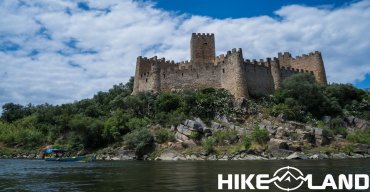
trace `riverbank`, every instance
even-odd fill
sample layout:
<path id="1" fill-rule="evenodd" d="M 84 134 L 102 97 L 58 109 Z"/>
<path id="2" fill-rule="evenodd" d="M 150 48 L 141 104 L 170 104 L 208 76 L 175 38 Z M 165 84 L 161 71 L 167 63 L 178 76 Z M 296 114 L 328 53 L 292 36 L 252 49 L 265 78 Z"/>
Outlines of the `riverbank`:
<path id="1" fill-rule="evenodd" d="M 151 132 L 159 137 L 158 132 L 164 132 L 170 138 L 161 142 L 156 137 L 154 143 L 141 154 L 121 143 L 117 143 L 101 149 L 89 151 L 95 153 L 97 160 L 285 160 L 298 159 L 302 160 L 366 158 L 370 158 L 370 146 L 366 144 L 355 143 L 343 138 L 343 135 L 338 134 L 336 135 L 329 133 L 324 129 L 305 124 L 292 121 L 287 121 L 280 117 L 277 118 L 260 114 L 251 116 L 242 124 L 237 125 L 224 119 L 218 119 L 207 124 L 198 118 L 186 120 L 182 123 L 169 129 L 165 129 L 159 126 L 154 126 L 150 128 Z M 39 150 L 23 150 L 20 148 L 7 148 L 0 145 L 0 158 L 25 158 L 30 159 L 43 157 Z M 347 125 L 346 129 L 354 131 L 361 129 L 368 129 L 368 123 L 358 119 L 352 119 L 349 117 L 346 121 L 358 122 Z M 257 138 L 253 138 L 257 129 L 259 134 L 264 133 L 265 135 L 263 142 L 259 143 Z M 212 139 L 211 146 L 207 146 L 204 141 L 208 139 Z M 266 130 L 261 133 L 260 130 Z M 215 139 L 217 143 L 213 142 Z"/>

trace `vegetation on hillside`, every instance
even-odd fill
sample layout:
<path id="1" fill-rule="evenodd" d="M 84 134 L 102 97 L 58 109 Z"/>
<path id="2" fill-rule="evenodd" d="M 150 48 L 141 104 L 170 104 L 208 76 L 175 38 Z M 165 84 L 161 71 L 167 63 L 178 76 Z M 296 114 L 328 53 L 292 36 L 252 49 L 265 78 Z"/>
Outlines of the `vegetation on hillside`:
<path id="1" fill-rule="evenodd" d="M 226 90 L 209 88 L 201 90 L 186 90 L 174 93 L 160 93 L 142 92 L 137 95 L 131 95 L 133 84 L 132 77 L 128 83 L 116 85 L 107 92 L 99 92 L 90 99 L 86 99 L 72 103 L 57 105 L 44 104 L 40 105 L 22 105 L 11 103 L 4 104 L 0 122 L 0 145 L 11 147 L 35 148 L 50 144 L 77 150 L 82 148 L 97 149 L 115 143 L 121 143 L 134 150 L 140 155 L 152 146 L 153 142 L 161 143 L 173 140 L 175 136 L 169 131 L 169 127 L 190 118 L 198 117 L 207 123 L 219 117 L 226 117 L 230 119 L 237 117 L 246 117 L 241 111 L 234 107 L 233 97 Z M 351 115 L 370 120 L 370 95 L 364 91 L 347 84 L 333 84 L 325 86 L 317 84 L 311 75 L 299 74 L 291 77 L 284 81 L 280 90 L 271 96 L 250 101 L 247 111 L 262 111 L 274 116 L 282 115 L 289 120 L 319 124 L 324 116 L 331 116 L 330 130 L 336 133 L 346 133 L 342 125 L 343 117 Z M 234 132 L 228 131 L 202 141 L 202 145 L 206 148 L 208 152 L 213 152 L 213 145 L 226 145 L 225 140 L 233 140 Z M 241 139 L 243 145 L 247 148 L 251 145 L 251 142 L 262 143 L 266 142 L 266 131 L 255 128 L 252 134 L 246 136 Z M 352 133 L 347 136 L 352 142 L 370 143 L 370 133 Z M 154 125 L 160 125 L 161 129 L 156 131 L 149 128 Z"/>

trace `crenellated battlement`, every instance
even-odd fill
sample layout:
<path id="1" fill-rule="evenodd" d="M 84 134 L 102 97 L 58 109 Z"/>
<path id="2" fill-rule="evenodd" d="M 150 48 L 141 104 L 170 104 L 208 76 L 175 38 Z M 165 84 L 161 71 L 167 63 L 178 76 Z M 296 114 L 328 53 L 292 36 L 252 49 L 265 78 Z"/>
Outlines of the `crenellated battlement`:
<path id="1" fill-rule="evenodd" d="M 326 83 L 326 76 L 321 53 L 317 51 L 293 57 L 289 52 L 279 52 L 276 57 L 261 59 L 244 59 L 242 49 L 240 48 L 234 48 L 226 52 L 225 54 L 215 55 L 215 49 L 214 34 L 210 33 L 193 33 L 190 40 L 191 48 L 191 59 L 178 62 L 155 56 L 150 58 L 139 56 L 137 60 L 133 94 L 142 91 L 166 91 L 186 89 L 197 89 L 210 87 L 227 89 L 236 97 L 248 97 L 251 95 L 268 95 L 279 89 L 283 80 L 296 73 L 308 73 L 314 75 L 317 81 L 324 84 Z"/>
<path id="2" fill-rule="evenodd" d="M 212 33 L 192 33 L 192 37 L 196 38 L 209 37 L 214 37 L 214 34 Z"/>

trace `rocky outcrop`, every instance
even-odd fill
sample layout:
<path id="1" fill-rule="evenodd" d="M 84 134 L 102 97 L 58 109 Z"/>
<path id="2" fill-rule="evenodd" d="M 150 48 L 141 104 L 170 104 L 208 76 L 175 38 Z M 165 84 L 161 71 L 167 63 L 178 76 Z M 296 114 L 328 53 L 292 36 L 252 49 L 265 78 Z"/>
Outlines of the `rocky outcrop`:
<path id="1" fill-rule="evenodd" d="M 173 150 L 167 150 L 163 152 L 162 152 L 160 156 L 155 158 L 155 160 L 167 160 L 165 161 L 174 160 L 185 160 L 185 157 L 181 154 Z"/>

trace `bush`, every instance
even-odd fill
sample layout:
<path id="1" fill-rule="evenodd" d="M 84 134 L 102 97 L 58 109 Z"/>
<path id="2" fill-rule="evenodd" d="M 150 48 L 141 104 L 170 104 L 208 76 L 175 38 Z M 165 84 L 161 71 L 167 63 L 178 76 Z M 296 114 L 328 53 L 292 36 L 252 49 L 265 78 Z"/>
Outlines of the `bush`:
<path id="1" fill-rule="evenodd" d="M 267 130 L 265 129 L 261 129 L 258 127 L 256 127 L 252 130 L 251 135 L 251 140 L 260 144 L 266 144 L 269 140 L 269 134 Z"/>
<path id="2" fill-rule="evenodd" d="M 169 112 L 174 111 L 182 107 L 183 104 L 179 95 L 178 94 L 166 93 L 161 93 L 158 97 L 156 101 L 156 112 L 164 112 L 168 113 Z"/>
<path id="3" fill-rule="evenodd" d="M 165 127 L 169 127 L 172 125 L 177 125 L 184 121 L 184 120 L 188 118 L 185 114 L 179 111 L 173 111 L 175 112 L 168 113 L 164 112 L 160 112 L 156 114 L 155 118 L 155 122 Z"/>
<path id="4" fill-rule="evenodd" d="M 158 130 L 157 130 L 155 134 L 155 141 L 159 143 L 162 143 L 170 141 L 174 141 L 175 139 L 175 135 L 171 130 L 163 128 L 162 128 Z"/>
<path id="5" fill-rule="evenodd" d="M 341 114 L 342 112 L 341 108 L 338 102 L 335 98 L 330 98 L 325 92 L 325 87 L 318 84 L 315 80 L 313 75 L 309 74 L 296 74 L 289 77 L 283 81 L 281 89 L 274 94 L 278 103 L 284 103 L 291 107 L 292 107 L 291 103 L 297 103 L 293 105 L 299 106 L 305 113 L 310 113 L 315 117 L 319 119 L 323 116 L 326 115 L 336 116 Z M 285 100 L 290 97 L 290 102 Z"/>
<path id="6" fill-rule="evenodd" d="M 251 147 L 251 140 L 250 136 L 246 135 L 245 134 L 242 138 L 242 143 L 243 147 L 247 150 Z"/>
<path id="7" fill-rule="evenodd" d="M 130 149 L 136 150 L 135 151 L 136 155 L 140 157 L 146 153 L 149 148 L 150 148 L 153 143 L 154 139 L 153 136 L 147 129 L 143 128 L 141 129 L 137 129 L 127 134 L 123 137 L 124 143 Z"/>
<path id="8" fill-rule="evenodd" d="M 126 127 L 127 125 L 128 129 L 132 131 L 133 130 L 145 128 L 147 127 L 149 123 L 149 119 L 145 118 L 138 118 L 134 117 L 134 118 L 129 119 L 127 123 L 126 122 Z"/>
<path id="9" fill-rule="evenodd" d="M 367 132 L 355 132 L 347 135 L 347 139 L 353 142 L 357 143 L 361 143 L 365 144 L 370 145 L 370 130 L 369 132 L 365 133 Z"/>
<path id="10" fill-rule="evenodd" d="M 215 140 L 213 137 L 206 137 L 208 138 L 204 138 L 202 142 L 202 146 L 206 152 L 208 154 L 214 152 L 214 146 L 216 141 Z"/>
<path id="11" fill-rule="evenodd" d="M 44 134 L 39 130 L 33 127 L 17 127 L 12 124 L 2 123 L 0 121 L 0 142 L 2 142 L 9 145 L 20 145 L 26 147 L 36 147 L 34 146 L 40 145 L 44 143 L 46 139 Z"/>
<path id="12" fill-rule="evenodd" d="M 220 89 L 209 88 L 205 89 L 196 91 L 195 96 L 195 106 L 190 109 L 185 109 L 185 111 L 190 111 L 193 116 L 199 117 L 203 120 L 207 121 L 211 120 L 215 117 L 218 116 L 229 115 L 233 110 L 233 96 L 227 91 L 223 89 Z M 193 101 L 189 98 L 187 98 L 188 101 Z M 185 106 L 189 107 L 192 105 L 188 106 L 186 104 Z"/>
<path id="13" fill-rule="evenodd" d="M 345 127 L 345 123 L 342 118 L 338 117 L 334 118 L 330 121 L 330 130 L 334 131 L 333 132 L 333 134 L 339 134 L 344 136 L 345 138 L 347 135 L 347 129 Z"/>
<path id="14" fill-rule="evenodd" d="M 113 112 L 112 116 L 107 119 L 104 124 L 104 129 L 102 135 L 108 142 L 109 143 L 115 142 L 116 141 L 120 141 L 123 135 L 130 131 L 130 130 L 126 124 L 132 118 L 129 114 L 124 112 L 120 110 Z"/>
<path id="15" fill-rule="evenodd" d="M 192 131 L 189 137 L 194 140 L 200 140 L 201 138 L 201 134 L 200 133 L 196 131 Z"/>
<path id="16" fill-rule="evenodd" d="M 300 107 L 295 106 L 293 107 L 288 105 L 284 103 L 280 103 L 275 105 L 270 109 L 270 114 L 276 117 L 281 114 L 282 114 L 287 117 L 288 121 L 289 120 L 303 121 L 304 117 L 303 111 L 298 108 Z"/>
<path id="17" fill-rule="evenodd" d="M 221 145 L 232 144 L 236 142 L 237 142 L 238 138 L 238 132 L 235 130 L 230 129 L 227 129 L 223 130 L 217 131 L 213 133 L 213 137 L 214 137 L 217 144 Z"/>

